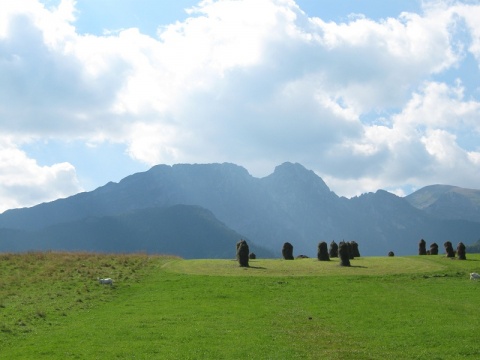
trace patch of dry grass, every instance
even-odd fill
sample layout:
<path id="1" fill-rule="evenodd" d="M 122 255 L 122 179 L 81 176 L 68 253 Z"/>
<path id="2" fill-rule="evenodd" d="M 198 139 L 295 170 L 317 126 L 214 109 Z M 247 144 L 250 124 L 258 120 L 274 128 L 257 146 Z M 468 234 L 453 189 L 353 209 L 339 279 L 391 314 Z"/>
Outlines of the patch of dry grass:
<path id="1" fill-rule="evenodd" d="M 119 287 L 128 286 L 140 279 L 144 271 L 151 265 L 154 257 L 143 254 L 99 254 L 79 252 L 29 252 L 20 254 L 7 253 L 0 254 L 0 332 L 6 334 L 24 333 L 33 331 L 38 322 L 56 323 L 73 311 L 89 308 L 100 302 L 107 301 L 112 298 Z M 100 285 L 96 279 L 104 277 L 114 278 L 115 286 Z"/>

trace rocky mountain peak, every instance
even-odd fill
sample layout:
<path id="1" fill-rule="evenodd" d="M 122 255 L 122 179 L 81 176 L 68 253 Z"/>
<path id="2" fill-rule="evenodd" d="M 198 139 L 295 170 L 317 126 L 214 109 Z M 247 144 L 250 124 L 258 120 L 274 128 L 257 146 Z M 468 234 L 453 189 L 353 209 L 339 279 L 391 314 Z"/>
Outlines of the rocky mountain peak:
<path id="1" fill-rule="evenodd" d="M 272 185 L 282 185 L 291 189 L 309 189 L 310 191 L 314 191 L 318 194 L 330 194 L 331 192 L 329 188 L 326 184 L 314 171 L 306 169 L 305 167 L 298 163 L 286 162 L 276 167 L 273 173 L 265 178 L 266 182 Z"/>

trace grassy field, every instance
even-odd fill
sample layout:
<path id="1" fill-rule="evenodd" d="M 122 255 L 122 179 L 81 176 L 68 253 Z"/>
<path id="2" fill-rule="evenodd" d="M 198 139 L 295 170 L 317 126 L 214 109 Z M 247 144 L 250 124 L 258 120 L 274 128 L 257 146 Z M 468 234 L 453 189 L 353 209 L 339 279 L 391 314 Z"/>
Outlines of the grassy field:
<path id="1" fill-rule="evenodd" d="M 293 260 L 252 260 L 249 268 L 240 268 L 234 260 L 183 260 L 173 257 L 138 255 L 105 255 L 77 253 L 29 253 L 24 255 L 0 254 L 0 359 L 476 359 L 480 358 L 479 326 L 480 281 L 469 281 L 468 272 L 480 272 L 480 255 L 467 254 L 467 261 L 449 260 L 442 256 L 382 257 L 366 257 L 353 260 L 350 268 L 338 267 L 338 261 L 320 262 L 315 259 Z M 111 277 L 116 281 L 114 287 L 98 284 L 97 277 Z"/>

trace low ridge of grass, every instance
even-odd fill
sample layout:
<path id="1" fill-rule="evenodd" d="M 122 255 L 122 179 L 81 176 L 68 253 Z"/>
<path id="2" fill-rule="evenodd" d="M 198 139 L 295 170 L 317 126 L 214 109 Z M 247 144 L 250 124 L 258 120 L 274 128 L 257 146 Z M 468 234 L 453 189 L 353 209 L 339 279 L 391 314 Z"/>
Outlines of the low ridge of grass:
<path id="1" fill-rule="evenodd" d="M 441 256 L 384 257 L 366 257 L 353 260 L 350 268 L 339 267 L 338 260 L 323 263 L 313 259 L 293 260 L 253 260 L 250 268 L 240 268 L 234 260 L 189 260 L 141 255 L 98 255 L 90 254 L 32 253 L 22 255 L 0 254 L 0 269 L 3 278 L 0 289 L 0 321 L 4 330 L 0 331 L 0 358 L 46 359 L 359 359 L 477 359 L 480 355 L 480 344 L 478 340 L 480 282 L 468 280 L 468 272 L 480 272 L 480 255 L 467 255 L 468 261 L 449 260 Z M 116 279 L 115 287 L 100 286 L 94 279 L 107 276 Z"/>

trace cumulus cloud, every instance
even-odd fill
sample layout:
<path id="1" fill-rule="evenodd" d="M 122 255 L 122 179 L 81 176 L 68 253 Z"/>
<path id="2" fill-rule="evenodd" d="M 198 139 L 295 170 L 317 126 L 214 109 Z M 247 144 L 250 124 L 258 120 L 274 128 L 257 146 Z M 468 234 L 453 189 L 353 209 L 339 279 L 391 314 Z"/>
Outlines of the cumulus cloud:
<path id="1" fill-rule="evenodd" d="M 39 166 L 35 160 L 30 158 L 22 151 L 16 148 L 9 140 L 10 139 L 0 139 L 0 212 L 12 208 L 30 206 L 53 199 L 62 198 L 77 193 L 82 190 L 77 178 L 74 167 L 68 163 L 60 163 L 49 166 Z"/>
<path id="2" fill-rule="evenodd" d="M 267 175 L 280 161 L 297 161 L 314 170 L 339 194 L 349 196 L 384 187 L 400 193 L 404 186 L 416 187 L 439 182 L 472 187 L 478 177 L 480 150 L 473 145 L 465 146 L 462 137 L 467 131 L 478 140 L 480 107 L 478 99 L 467 94 L 461 79 L 452 81 L 441 76 L 461 67 L 467 53 L 480 62 L 480 6 L 462 3 L 426 2 L 422 13 L 402 13 L 399 17 L 376 20 L 357 15 L 342 23 L 309 16 L 292 0 L 240 0 L 202 1 L 189 10 L 185 21 L 159 26 L 156 38 L 143 33 L 133 27 L 98 35 L 77 33 L 75 1 L 62 0 L 57 7 L 48 7 L 36 0 L 21 1 L 0 4 L 0 131 L 10 137 L 8 149 L 18 154 L 19 163 L 30 163 L 33 172 L 46 172 L 21 150 L 22 143 L 45 139 L 82 140 L 89 144 L 108 142 L 124 144 L 129 157 L 147 164 L 186 162 L 233 162 L 243 165 L 257 176 Z M 72 165 L 56 164 L 48 168 L 57 187 L 63 181 L 66 187 L 62 194 L 79 188 Z M 32 194 L 11 202 L 12 206 L 22 206 L 39 200 L 39 184 L 29 183 Z M 465 30 L 466 36 L 453 36 L 460 23 Z M 15 198 L 14 187 L 9 187 L 2 196 Z M 62 195 L 46 192 L 42 200 Z M 0 165 L 5 174 L 12 170 L 5 165 Z M 20 185 L 20 177 L 11 176 Z"/>
<path id="3" fill-rule="evenodd" d="M 339 145 L 336 154 L 330 154 L 329 158 L 339 167 L 347 169 L 350 163 L 357 163 L 356 167 L 344 171 L 344 176 L 330 179 L 334 183 L 338 180 L 343 188 L 348 187 L 352 193 L 359 192 L 358 187 L 355 191 L 355 181 L 360 179 L 364 182 L 363 189 L 373 191 L 378 188 L 379 180 L 384 183 L 383 188 L 394 189 L 409 184 L 415 188 L 435 183 L 458 184 L 473 188 L 477 187 L 479 149 L 477 144 L 473 150 L 462 148 L 459 144 L 458 134 L 468 132 L 479 133 L 478 120 L 480 113 L 480 102 L 463 98 L 461 86 L 450 87 L 437 83 L 426 83 L 421 92 L 413 94 L 401 113 L 391 116 L 389 124 L 385 124 L 364 126 L 363 137 Z M 342 174 L 338 169 L 335 174 Z"/>

